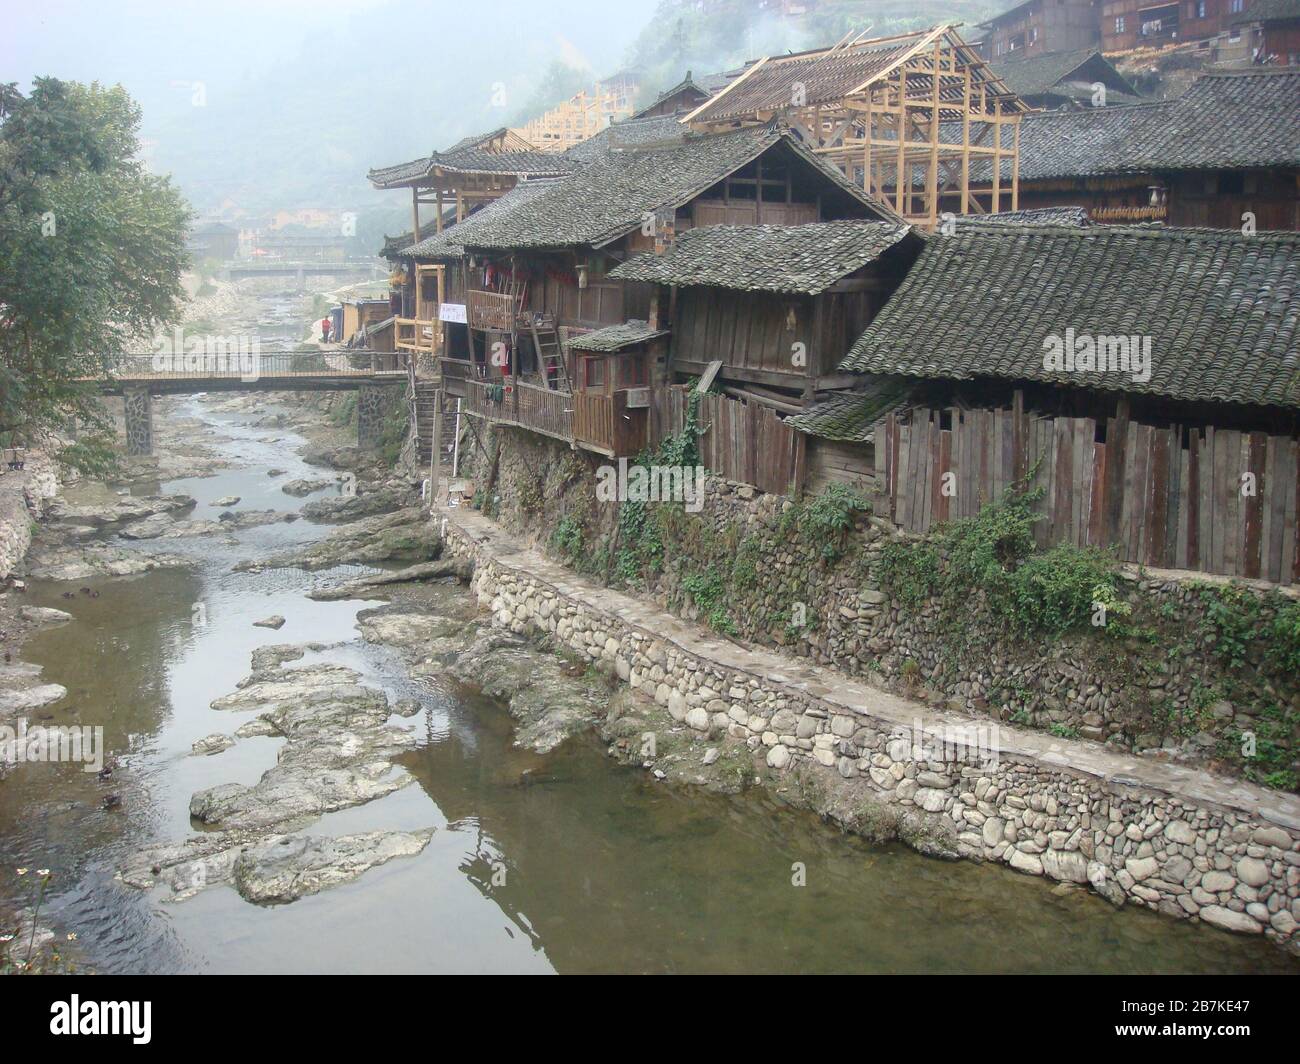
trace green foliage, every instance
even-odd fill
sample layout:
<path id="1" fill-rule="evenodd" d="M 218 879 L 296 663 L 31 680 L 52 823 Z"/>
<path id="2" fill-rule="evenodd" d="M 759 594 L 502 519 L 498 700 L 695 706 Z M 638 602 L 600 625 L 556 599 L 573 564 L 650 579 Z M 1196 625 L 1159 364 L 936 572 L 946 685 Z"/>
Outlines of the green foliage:
<path id="1" fill-rule="evenodd" d="M 883 548 L 877 571 L 877 577 L 881 590 L 893 600 L 911 609 L 920 608 L 938 589 L 940 560 L 934 547 L 927 543 L 913 543 L 892 541 Z"/>
<path id="2" fill-rule="evenodd" d="M 861 493 L 846 485 L 836 483 L 830 485 L 811 500 L 791 511 L 786 517 L 793 513 L 799 534 L 806 543 L 816 546 L 822 557 L 828 561 L 837 560 L 843 553 L 857 513 L 870 511 L 870 503 Z"/>
<path id="3" fill-rule="evenodd" d="M 550 545 L 553 551 L 571 561 L 582 556 L 584 543 L 584 533 L 581 523 L 571 515 L 566 515 L 557 524 L 550 537 Z"/>
<path id="4" fill-rule="evenodd" d="M 1293 677 L 1300 676 L 1300 604 L 1293 600 L 1288 600 L 1278 606 L 1273 618 L 1266 627 L 1266 662 L 1277 674 Z"/>
<path id="5" fill-rule="evenodd" d="M 377 443 L 379 454 L 383 462 L 390 467 L 395 466 L 409 435 L 409 410 L 405 402 L 394 402 L 385 414 L 381 422 Z"/>
<path id="6" fill-rule="evenodd" d="M 662 505 L 636 501 L 622 501 L 619 507 L 618 541 L 619 547 L 615 562 L 615 575 L 622 584 L 632 584 L 663 571 L 663 521 L 668 508 Z M 699 435 L 698 416 L 699 397 L 692 389 L 688 402 L 684 426 L 681 431 L 662 440 L 656 451 L 643 451 L 635 462 L 648 470 L 651 466 L 692 468 L 699 464 L 698 439 Z"/>
<path id="7" fill-rule="evenodd" d="M 178 318 L 183 294 L 179 279 L 187 261 L 184 243 L 190 212 L 169 180 L 147 172 L 139 157 L 139 108 L 120 86 L 109 89 L 40 77 L 26 96 L 12 84 L 0 86 L 0 304 L 6 311 L 0 326 L 0 434 L 11 440 L 36 442 L 75 418 L 86 430 L 81 445 L 61 451 L 61 459 L 88 471 L 104 467 L 103 442 L 113 429 L 91 380 L 108 375 L 118 355 L 133 349 L 151 351 L 153 334 Z"/>
<path id="8" fill-rule="evenodd" d="M 702 571 L 689 574 L 683 579 L 683 589 L 689 593 L 705 619 L 714 630 L 728 634 L 735 634 L 735 626 L 727 609 L 728 585 L 720 570 L 711 564 Z"/>
<path id="9" fill-rule="evenodd" d="M 1031 555 L 1007 575 L 1003 596 L 993 599 L 998 609 L 1021 631 L 1041 631 L 1054 635 L 1090 627 L 1097 605 L 1106 605 L 1106 631 L 1113 630 L 1111 613 L 1123 614 L 1131 608 L 1118 597 L 1114 582 L 1114 560 L 1097 549 L 1058 545 L 1045 552 Z"/>
<path id="10" fill-rule="evenodd" d="M 343 396 L 341 401 L 329 412 L 328 417 L 331 424 L 337 427 L 343 428 L 356 423 L 358 399 L 356 392 L 351 392 Z"/>
<path id="11" fill-rule="evenodd" d="M 876 574 L 883 591 L 913 610 L 939 594 L 951 613 L 968 616 L 971 594 L 981 594 L 995 618 L 1023 634 L 1057 635 L 1091 628 L 1098 606 L 1104 607 L 1104 631 L 1116 637 L 1130 632 L 1123 620 L 1132 610 L 1119 593 L 1116 562 L 1110 555 L 1096 549 L 1062 544 L 1041 552 L 1036 549 L 1032 528 L 1039 518 L 1031 508 L 1039 493 L 1018 488 L 1010 490 L 999 503 L 982 508 L 978 514 L 936 529 L 928 542 L 911 543 L 895 542 L 884 547 Z"/>

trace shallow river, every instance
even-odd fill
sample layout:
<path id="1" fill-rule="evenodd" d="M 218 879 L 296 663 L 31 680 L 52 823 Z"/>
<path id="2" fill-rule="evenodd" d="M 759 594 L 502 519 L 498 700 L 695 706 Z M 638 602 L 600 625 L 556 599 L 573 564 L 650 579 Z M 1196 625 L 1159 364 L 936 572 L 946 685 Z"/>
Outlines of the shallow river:
<path id="1" fill-rule="evenodd" d="M 671 789 L 643 772 L 614 765 L 594 737 L 575 739 L 544 757 L 513 748 L 511 720 L 500 706 L 441 685 L 414 685 L 392 653 L 357 639 L 354 617 L 368 602 L 316 603 L 303 594 L 317 581 L 338 582 L 343 572 L 231 574 L 233 563 L 322 535 L 329 529 L 303 521 L 240 531 L 238 548 L 207 538 L 162 541 L 167 551 L 194 552 L 195 567 L 92 583 L 100 597 L 62 598 L 69 586 L 33 585 L 27 601 L 68 609 L 76 622 L 35 635 L 23 653 L 70 693 L 49 711 L 54 722 L 104 725 L 108 751 L 120 764 L 108 782 L 73 765 L 21 765 L 0 787 L 0 895 L 18 900 L 15 866 L 50 867 L 55 875 L 41 921 L 76 935 L 80 962 L 102 972 L 775 971 L 958 972 L 1053 971 L 1294 971 L 1296 966 L 1267 944 L 1130 910 L 1117 911 L 1090 894 L 1055 897 L 1046 883 L 993 867 L 931 860 L 898 846 L 871 847 L 757 793 L 734 798 Z M 351 666 L 394 697 L 416 697 L 423 705 L 420 749 L 401 758 L 419 782 L 367 805 L 325 816 L 307 831 L 333 835 L 376 829 L 438 829 L 423 853 L 374 868 L 352 883 L 279 907 L 258 908 L 221 886 L 174 905 L 113 881 L 123 857 L 147 844 L 186 837 L 191 793 L 226 781 L 253 783 L 274 761 L 280 739 L 251 738 L 212 758 L 189 756 L 194 739 L 231 728 L 230 716 L 208 708 L 249 672 L 251 649 L 266 643 L 335 643 L 317 655 Z M 283 429 L 258 430 L 236 415 L 213 413 L 195 399 L 188 409 L 227 438 L 221 452 L 237 466 L 213 477 L 162 484 L 197 498 L 196 517 L 211 518 L 216 498 L 239 494 L 242 508 L 296 508 L 279 483 L 318 474 L 293 454 L 301 439 Z M 251 622 L 277 612 L 288 620 L 279 633 L 253 627 Z M 807 886 L 792 886 L 792 863 L 807 865 Z M 107 793 L 121 796 L 120 808 L 102 808 Z M 207 623 L 194 623 L 199 602 Z"/>

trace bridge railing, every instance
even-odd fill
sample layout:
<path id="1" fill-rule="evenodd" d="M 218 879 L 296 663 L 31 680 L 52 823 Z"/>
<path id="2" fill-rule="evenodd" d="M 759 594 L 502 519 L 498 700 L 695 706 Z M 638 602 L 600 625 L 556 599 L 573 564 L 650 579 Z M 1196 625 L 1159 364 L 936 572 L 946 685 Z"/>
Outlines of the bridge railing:
<path id="1" fill-rule="evenodd" d="M 246 379 L 297 377 L 323 377 L 370 376 L 380 372 L 404 372 L 403 368 L 389 365 L 396 361 L 393 353 L 363 350 L 294 352 L 257 352 L 231 350 L 201 354 L 158 355 L 154 354 L 125 354 L 114 359 L 109 375 L 115 380 Z"/>

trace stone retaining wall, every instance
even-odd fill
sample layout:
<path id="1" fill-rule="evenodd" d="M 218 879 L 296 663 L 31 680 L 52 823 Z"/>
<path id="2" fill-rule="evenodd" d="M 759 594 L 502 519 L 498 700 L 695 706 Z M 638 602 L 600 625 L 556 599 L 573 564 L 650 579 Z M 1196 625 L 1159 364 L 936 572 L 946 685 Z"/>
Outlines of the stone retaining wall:
<path id="1" fill-rule="evenodd" d="M 5 471 L 0 477 L 0 579 L 7 578 L 15 569 L 26 553 L 31 541 L 32 523 L 39 517 L 47 501 L 57 493 L 58 483 L 54 461 L 42 452 L 28 452 L 23 471 Z"/>
<path id="2" fill-rule="evenodd" d="M 1300 672 L 1265 668 L 1273 645 L 1267 630 L 1280 608 L 1296 599 L 1295 588 L 1271 591 L 1210 576 L 1125 568 L 1119 593 L 1132 610 L 1131 626 L 1145 635 L 1119 638 L 1093 630 L 1050 636 L 1014 632 L 992 615 L 980 593 L 964 598 L 958 617 L 939 594 L 911 604 L 885 592 L 880 563 L 891 547 L 925 542 L 868 513 L 857 513 L 838 555 L 824 556 L 821 543 L 800 541 L 785 527 L 799 503 L 710 475 L 699 514 L 663 507 L 659 571 L 644 574 L 637 592 L 687 620 L 708 621 L 741 638 L 859 677 L 886 680 L 894 691 L 969 715 L 1110 743 L 1116 750 L 1147 751 L 1188 764 L 1210 765 L 1285 788 L 1300 770 Z M 506 529 L 556 555 L 551 539 L 562 522 L 582 533 L 564 560 L 573 568 L 601 580 L 617 579 L 617 504 L 595 502 L 595 457 L 525 431 L 492 428 L 486 448 L 468 447 L 461 454 L 469 475 L 487 484 L 488 455 L 500 446 L 491 495 L 493 517 Z M 1258 610 L 1238 634 L 1240 649 L 1222 641 L 1211 612 L 1229 592 Z M 692 583 L 725 587 L 720 603 L 706 610 L 691 592 Z"/>
<path id="3" fill-rule="evenodd" d="M 772 771 L 822 774 L 828 784 L 856 789 L 860 802 L 925 816 L 942 848 L 962 857 L 1002 862 L 1021 872 L 1089 886 L 1115 904 L 1130 903 L 1242 933 L 1262 934 L 1300 956 L 1300 808 L 1293 798 L 1174 766 L 1152 765 L 1092 743 L 1050 739 L 987 722 L 967 722 L 993 733 L 978 742 L 990 756 L 979 764 L 968 759 L 971 732 L 964 734 L 965 748 L 939 745 L 953 739 L 950 717 L 792 661 L 787 669 L 768 660 L 772 655 L 713 640 L 702 630 L 696 640 L 666 633 L 682 623 L 667 617 L 632 623 L 612 609 L 595 606 L 623 596 L 579 581 L 501 536 L 480 515 L 451 512 L 445 530 L 446 552 L 475 560 L 473 591 L 499 624 L 517 632 L 541 630 L 589 659 L 611 663 L 620 678 L 654 698 L 684 727 L 746 744 Z"/>

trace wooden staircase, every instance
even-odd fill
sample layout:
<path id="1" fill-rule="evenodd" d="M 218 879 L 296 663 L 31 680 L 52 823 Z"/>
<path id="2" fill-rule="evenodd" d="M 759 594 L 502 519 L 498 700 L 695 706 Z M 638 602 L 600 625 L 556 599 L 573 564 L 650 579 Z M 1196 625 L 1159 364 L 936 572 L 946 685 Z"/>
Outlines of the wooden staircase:
<path id="1" fill-rule="evenodd" d="M 440 393 L 438 381 L 417 380 L 414 386 L 413 417 L 418 460 L 423 468 L 431 462 L 436 408 Z M 445 404 L 442 428 L 444 456 L 448 445 L 454 446 L 455 430 L 454 403 L 452 411 L 448 417 Z"/>

